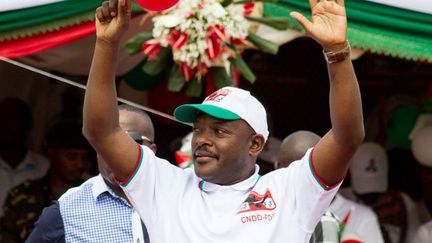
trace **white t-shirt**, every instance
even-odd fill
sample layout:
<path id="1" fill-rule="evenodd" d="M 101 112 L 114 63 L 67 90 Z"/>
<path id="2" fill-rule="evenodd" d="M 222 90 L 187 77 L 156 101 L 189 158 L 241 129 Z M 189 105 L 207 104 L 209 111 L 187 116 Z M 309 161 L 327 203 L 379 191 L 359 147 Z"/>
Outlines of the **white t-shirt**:
<path id="1" fill-rule="evenodd" d="M 432 243 L 432 221 L 429 222 L 424 224 L 418 229 L 418 230 L 412 242 L 415 243 Z"/>
<path id="2" fill-rule="evenodd" d="M 407 218 L 408 216 L 407 222 L 408 226 L 406 234 L 406 242 L 414 242 L 412 241 L 416 233 L 420 226 L 421 225 L 419 216 L 416 205 L 412 199 L 405 193 L 401 191 L 401 195 L 404 201 L 404 203 L 406 207 L 407 213 Z M 431 242 L 432 243 L 432 239 Z"/>
<path id="3" fill-rule="evenodd" d="M 334 196 L 340 184 L 330 190 L 326 190 L 321 185 L 312 169 L 309 158 L 311 151 L 310 149 L 301 161 L 294 162 L 287 168 L 276 170 L 262 177 L 258 175 L 258 165 L 254 175 L 244 181 L 228 186 L 222 186 L 206 182 L 196 176 L 192 169 L 183 170 L 155 156 L 151 150 L 146 147 L 140 146 L 141 157 L 135 169 L 128 180 L 124 182 L 124 189 L 148 229 L 150 241 L 154 243 L 161 242 L 209 243 L 216 242 L 233 243 L 272 242 L 270 243 L 289 242 L 302 243 L 308 241 L 317 223 Z"/>
<path id="4" fill-rule="evenodd" d="M 420 220 L 419 213 L 417 209 L 416 205 L 409 196 L 405 193 L 401 191 L 401 196 L 405 205 L 407 214 L 407 230 L 405 240 L 408 243 L 412 242 L 413 238 L 417 231 L 420 225 Z M 400 232 L 401 228 L 391 225 L 383 225 L 389 235 L 390 240 L 393 242 L 398 242 L 401 234 Z M 344 189 L 342 193 L 345 196 L 362 204 L 361 200 L 355 196 L 351 189 Z"/>
<path id="5" fill-rule="evenodd" d="M 28 151 L 22 162 L 15 168 L 11 168 L 8 163 L 6 163 L 0 156 L 0 211 L 1 211 L 7 196 L 10 189 L 19 185 L 25 181 L 31 179 L 35 179 L 43 177 L 45 175 L 50 164 L 47 158 L 34 152 Z M 3 212 L 0 212 L 0 215 L 1 216 Z"/>
<path id="6" fill-rule="evenodd" d="M 373 210 L 368 207 L 347 199 L 340 194 L 336 194 L 334 201 L 330 205 L 328 210 L 335 214 L 342 221 L 347 215 L 350 211 L 350 215 L 344 229 L 341 239 L 344 240 L 348 236 L 355 235 L 359 237 L 364 243 L 382 243 L 384 242 L 382 234 L 377 217 Z"/>

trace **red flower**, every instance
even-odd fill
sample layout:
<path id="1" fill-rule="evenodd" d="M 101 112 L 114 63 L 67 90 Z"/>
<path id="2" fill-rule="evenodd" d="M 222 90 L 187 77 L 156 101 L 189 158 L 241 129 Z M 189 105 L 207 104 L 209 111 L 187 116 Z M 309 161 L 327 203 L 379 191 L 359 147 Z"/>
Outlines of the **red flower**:
<path id="1" fill-rule="evenodd" d="M 194 76 L 195 72 L 196 71 L 192 68 L 186 63 L 185 62 L 181 62 L 179 65 L 180 72 L 182 73 L 185 78 L 186 81 L 188 81 Z"/>
<path id="2" fill-rule="evenodd" d="M 211 37 L 207 39 L 207 42 L 208 48 L 204 50 L 206 54 L 209 58 L 211 60 L 215 59 L 220 53 L 222 49 L 221 45 L 220 40 L 213 38 L 211 38 Z"/>
<path id="3" fill-rule="evenodd" d="M 243 7 L 244 12 L 243 10 L 243 12 L 244 16 L 248 16 L 253 12 L 255 5 L 255 3 L 253 2 L 248 2 L 244 4 Z"/>
<path id="4" fill-rule="evenodd" d="M 223 49 L 223 44 L 222 42 L 226 40 L 226 37 L 225 30 L 224 26 L 217 24 L 218 25 L 210 26 L 207 30 L 207 35 L 208 35 L 207 39 L 207 43 L 208 47 L 205 51 L 210 60 L 212 60 L 219 56 Z"/>
<path id="5" fill-rule="evenodd" d="M 225 41 L 226 39 L 225 27 L 223 25 L 217 24 L 209 27 L 208 26 L 207 32 L 208 36 L 212 37 L 213 38 L 217 38 L 221 40 L 221 41 Z"/>
<path id="6" fill-rule="evenodd" d="M 234 38 L 232 38 L 231 41 L 231 43 L 237 46 L 238 45 L 242 45 L 247 44 L 247 43 L 246 39 Z"/>
<path id="7" fill-rule="evenodd" d="M 187 33 L 181 32 L 175 29 L 173 29 L 170 33 L 169 38 L 169 42 L 173 49 L 179 49 L 186 45 L 189 37 Z"/>
<path id="8" fill-rule="evenodd" d="M 148 56 L 149 60 L 155 60 L 157 59 L 162 48 L 159 41 L 155 39 L 151 39 L 143 43 L 141 49 L 144 54 Z"/>
<path id="9" fill-rule="evenodd" d="M 204 76 L 208 71 L 208 68 L 206 64 L 204 63 L 199 63 L 197 66 L 197 71 L 200 76 Z"/>

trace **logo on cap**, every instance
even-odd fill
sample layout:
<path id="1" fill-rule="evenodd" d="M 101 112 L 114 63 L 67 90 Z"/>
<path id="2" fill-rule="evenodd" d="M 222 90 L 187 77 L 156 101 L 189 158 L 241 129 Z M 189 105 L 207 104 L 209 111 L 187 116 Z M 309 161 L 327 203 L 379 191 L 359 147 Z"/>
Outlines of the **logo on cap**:
<path id="1" fill-rule="evenodd" d="M 374 159 L 370 159 L 372 160 L 369 160 L 369 162 L 368 166 L 364 169 L 368 172 L 374 173 L 377 172 L 378 168 L 377 170 L 376 161 Z"/>
<path id="2" fill-rule="evenodd" d="M 223 100 L 228 94 L 232 92 L 232 90 L 226 89 L 221 89 L 214 92 L 205 99 L 204 102 L 208 101 L 212 101 L 219 102 Z"/>

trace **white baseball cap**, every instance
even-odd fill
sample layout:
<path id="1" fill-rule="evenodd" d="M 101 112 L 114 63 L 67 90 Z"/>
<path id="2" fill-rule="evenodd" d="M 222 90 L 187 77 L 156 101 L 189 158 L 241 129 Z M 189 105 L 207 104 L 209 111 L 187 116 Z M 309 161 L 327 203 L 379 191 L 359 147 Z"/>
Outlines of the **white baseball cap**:
<path id="1" fill-rule="evenodd" d="M 380 192 L 385 192 L 388 187 L 388 159 L 387 154 L 383 147 L 376 143 L 368 142 L 363 144 L 358 148 L 353 157 L 351 161 L 350 171 L 351 177 L 351 183 L 353 191 L 359 194 L 373 193 Z"/>
<path id="2" fill-rule="evenodd" d="M 254 130 L 257 134 L 261 134 L 266 141 L 269 136 L 266 111 L 264 107 L 255 97 L 250 94 L 250 92 L 239 88 L 231 87 L 225 87 L 216 91 L 210 95 L 200 104 L 187 104 L 177 107 L 174 112 L 175 118 L 181 121 L 190 123 L 195 121 L 199 110 L 213 117 L 224 120 L 237 120 L 241 119 L 247 122 Z"/>

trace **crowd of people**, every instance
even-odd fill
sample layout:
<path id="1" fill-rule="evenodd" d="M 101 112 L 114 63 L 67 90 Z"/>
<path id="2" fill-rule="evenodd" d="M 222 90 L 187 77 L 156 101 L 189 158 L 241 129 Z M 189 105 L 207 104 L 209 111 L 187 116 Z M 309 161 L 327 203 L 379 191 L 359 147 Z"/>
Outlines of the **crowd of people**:
<path id="1" fill-rule="evenodd" d="M 322 48 L 327 62 L 330 81 L 329 95 L 331 127 L 327 133 L 320 136 L 310 131 L 298 131 L 288 135 L 272 153 L 274 167 L 263 172 L 259 167 L 260 154 L 270 139 L 266 109 L 249 91 L 234 87 L 224 87 L 205 98 L 201 104 L 182 104 L 173 113 L 177 120 L 192 124 L 192 132 L 185 141 L 182 157 L 182 166 L 158 157 L 152 120 L 144 111 L 127 105 L 118 105 L 116 98 L 115 71 L 120 39 L 128 27 L 131 13 L 131 0 L 111 0 L 96 10 L 97 39 L 83 106 L 83 120 L 58 118 L 47 130 L 42 155 L 29 150 L 26 141 L 32 126 L 31 109 L 24 101 L 14 98 L 7 98 L 0 102 L 0 204 L 0 242 L 243 242 L 299 242 L 428 243 L 432 238 L 431 216 L 419 212 L 421 203 L 414 202 L 408 194 L 389 185 L 389 168 L 391 164 L 386 149 L 377 141 L 364 142 L 365 133 L 360 91 L 350 57 L 350 46 L 346 39 L 347 24 L 344 1 L 311 1 L 311 21 L 299 13 L 290 14 Z M 88 173 L 93 162 L 97 163 L 98 175 Z M 420 175 L 428 179 L 430 170 Z"/>

